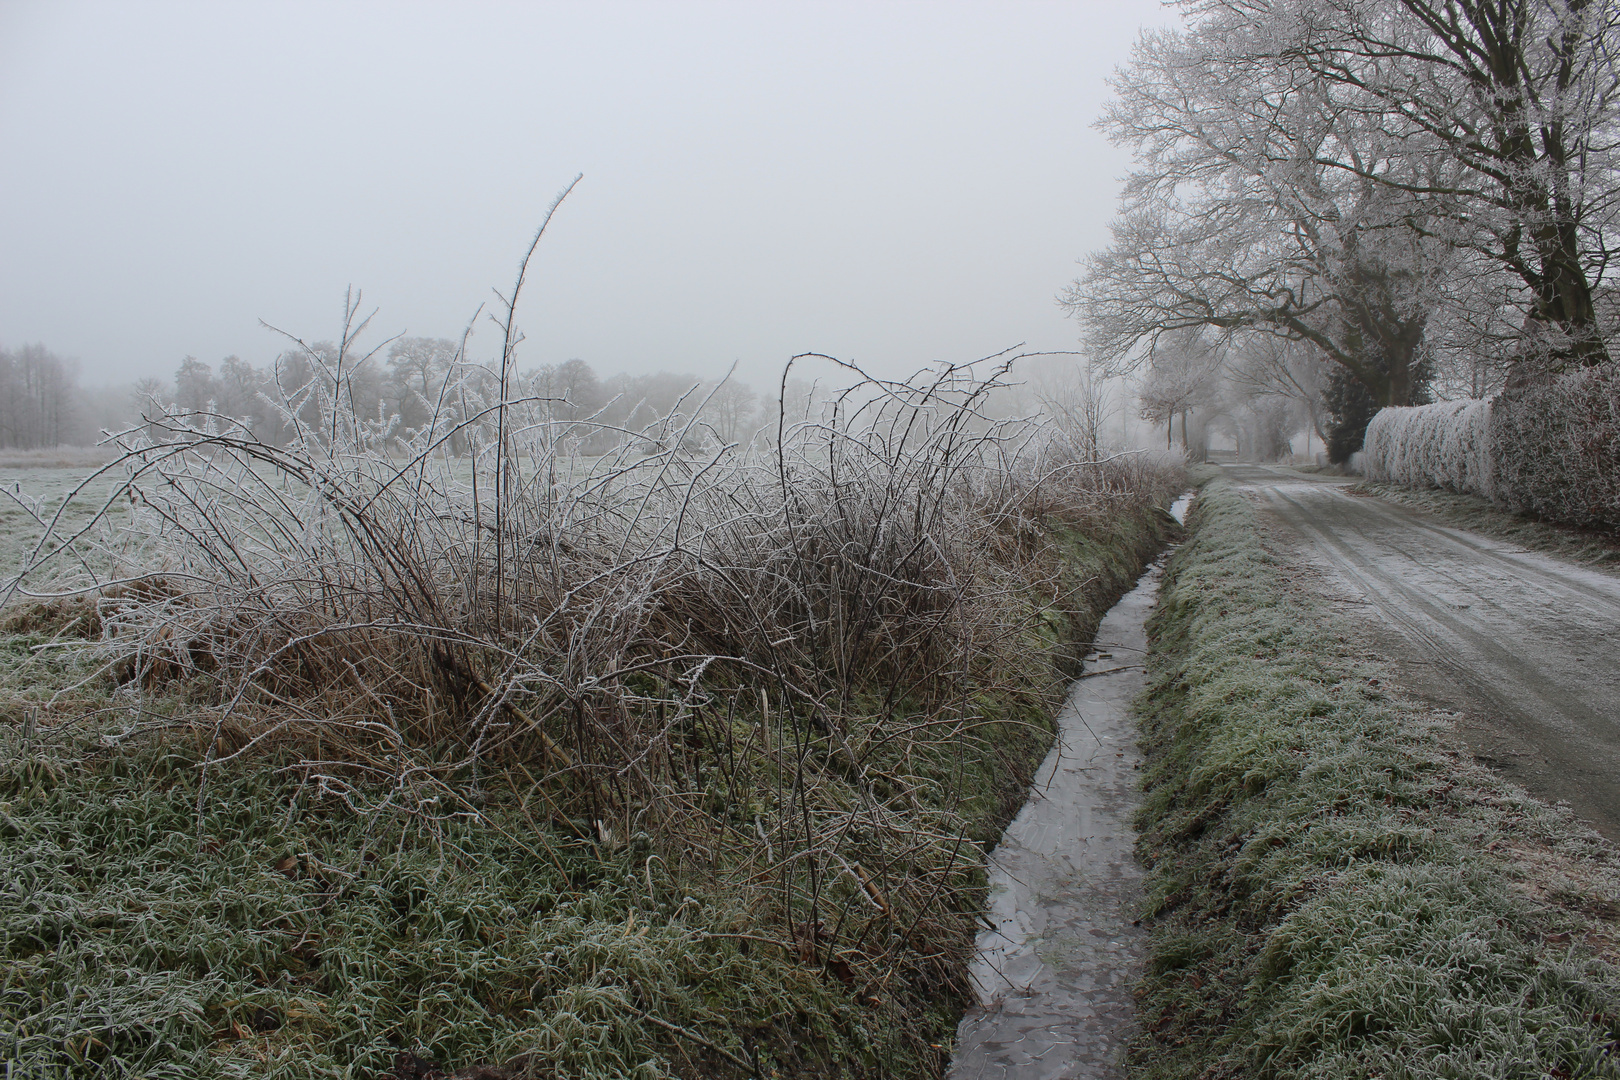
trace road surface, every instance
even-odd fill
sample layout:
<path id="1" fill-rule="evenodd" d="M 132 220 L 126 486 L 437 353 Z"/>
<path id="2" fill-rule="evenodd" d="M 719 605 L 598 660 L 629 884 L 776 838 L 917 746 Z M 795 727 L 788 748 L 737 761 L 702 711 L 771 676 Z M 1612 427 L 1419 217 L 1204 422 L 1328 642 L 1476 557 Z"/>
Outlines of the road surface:
<path id="1" fill-rule="evenodd" d="M 1576 813 L 1611 839 L 1620 841 L 1620 578 L 1526 550 L 1514 544 L 1452 528 L 1419 511 L 1344 493 L 1350 483 L 1254 465 L 1231 465 L 1223 470 L 1256 500 L 1275 538 L 1294 539 L 1300 557 L 1334 573 L 1342 587 L 1337 598 L 1362 603 L 1383 618 L 1376 637 L 1411 689 L 1463 713 L 1460 727 L 1477 757 L 1542 798 L 1568 801 Z"/>

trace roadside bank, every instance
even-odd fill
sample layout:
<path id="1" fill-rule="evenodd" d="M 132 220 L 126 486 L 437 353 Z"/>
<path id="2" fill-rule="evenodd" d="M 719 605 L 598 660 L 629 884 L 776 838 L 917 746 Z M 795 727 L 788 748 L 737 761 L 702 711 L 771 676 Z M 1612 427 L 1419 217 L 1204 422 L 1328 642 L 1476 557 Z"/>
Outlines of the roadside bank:
<path id="1" fill-rule="evenodd" d="M 1620 975 L 1614 967 L 1614 914 L 1620 907 L 1613 848 L 1559 809 L 1536 801 L 1469 761 L 1446 720 L 1393 691 L 1388 669 L 1350 649 L 1333 616 L 1263 544 L 1251 506 L 1222 479 L 1208 481 L 1190 520 L 1191 537 L 1169 561 L 1149 633 L 1148 691 L 1141 702 L 1144 791 L 1139 854 L 1146 868 L 1149 962 L 1140 997 L 1141 1029 L 1129 1058 L 1135 1075 L 1153 1077 L 1519 1077 L 1616 1075 Z"/>

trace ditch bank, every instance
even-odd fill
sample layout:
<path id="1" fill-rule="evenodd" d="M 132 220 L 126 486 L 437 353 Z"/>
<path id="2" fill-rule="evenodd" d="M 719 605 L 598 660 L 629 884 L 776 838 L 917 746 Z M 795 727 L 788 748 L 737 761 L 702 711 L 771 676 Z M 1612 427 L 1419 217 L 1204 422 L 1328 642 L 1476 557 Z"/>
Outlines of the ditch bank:
<path id="1" fill-rule="evenodd" d="M 1251 506 L 1221 479 L 1208 482 L 1189 521 L 1192 536 L 1169 561 L 1149 629 L 1148 688 L 1140 702 L 1143 790 L 1138 853 L 1145 868 L 1148 963 L 1138 997 L 1141 1028 L 1128 1057 L 1134 1075 L 1146 1077 L 1556 1077 L 1620 1075 L 1620 974 L 1614 965 L 1620 892 L 1614 849 L 1559 808 L 1538 802 L 1470 761 L 1449 722 L 1397 692 L 1388 668 L 1353 651 L 1342 628 L 1285 562 L 1266 550 Z"/>
<path id="2" fill-rule="evenodd" d="M 947 759 L 871 752 L 886 785 L 885 803 L 923 834 L 949 809 L 963 825 L 959 858 L 946 869 L 909 865 L 910 851 L 875 850 L 868 885 L 852 865 L 829 877 L 826 923 L 801 938 L 768 904 L 770 880 L 676 865 L 680 853 L 656 837 L 560 813 L 549 790 L 517 766 L 484 776 L 482 804 L 426 820 L 421 815 L 363 813 L 302 779 L 296 744 L 214 766 L 204 802 L 196 781 L 208 745 L 196 734 L 207 687 L 185 683 L 138 699 L 48 643 L 84 627 L 72 609 L 10 612 L 0 624 L 0 752 L 0 934 L 8 976 L 0 1004 L 0 1057 L 10 1076 L 260 1075 L 286 1079 L 341 1074 L 371 1079 L 574 1077 L 934 1076 L 946 1067 L 952 1033 L 972 993 L 965 973 L 984 885 L 977 863 L 1021 805 L 1052 736 L 1051 711 L 1096 623 L 1175 530 L 1161 507 L 1181 478 L 1164 475 L 1155 491 L 1120 496 L 1082 520 L 1040 519 L 1006 541 L 1043 545 L 1043 595 L 1033 595 L 1018 671 L 959 706 L 986 719 Z M 827 800 L 857 801 L 824 732 L 802 754 Z M 934 908 L 901 907 L 908 873 L 935 887 Z M 766 807 L 777 777 L 738 775 L 738 791 Z M 739 756 L 767 735 L 746 716 L 735 719 Z M 390 792 L 357 784 L 346 794 L 363 810 Z M 68 686 L 81 687 L 70 711 L 50 698 Z"/>

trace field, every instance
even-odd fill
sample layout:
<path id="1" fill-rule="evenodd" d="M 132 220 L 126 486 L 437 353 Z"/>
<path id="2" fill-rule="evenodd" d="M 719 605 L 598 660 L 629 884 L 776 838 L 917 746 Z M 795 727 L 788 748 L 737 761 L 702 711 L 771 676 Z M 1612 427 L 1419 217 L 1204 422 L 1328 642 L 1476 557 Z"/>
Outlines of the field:
<path id="1" fill-rule="evenodd" d="M 42 519 L 48 521 L 69 493 L 83 484 L 92 470 L 81 466 L 20 466 L 0 461 L 0 582 L 19 572 L 26 555 L 44 535 Z M 63 527 L 74 530 L 89 523 L 96 509 L 105 503 L 122 477 L 121 473 L 91 480 L 83 489 L 83 497 L 69 504 L 64 514 Z M 114 527 L 122 523 L 123 509 L 119 508 L 112 520 Z"/>

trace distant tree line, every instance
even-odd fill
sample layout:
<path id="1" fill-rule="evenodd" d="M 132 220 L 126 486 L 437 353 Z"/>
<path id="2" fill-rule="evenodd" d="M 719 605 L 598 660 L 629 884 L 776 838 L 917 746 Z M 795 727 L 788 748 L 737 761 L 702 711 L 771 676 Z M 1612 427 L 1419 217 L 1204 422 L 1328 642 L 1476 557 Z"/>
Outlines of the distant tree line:
<path id="1" fill-rule="evenodd" d="M 336 396 L 361 419 L 403 436 L 425 428 L 437 414 L 441 427 L 452 427 L 497 398 L 497 378 L 488 368 L 460 360 L 457 343 L 445 338 L 402 337 L 365 360 L 345 359 L 342 388 L 331 385 L 339 350 L 329 341 L 283 352 L 263 367 L 232 355 L 213 365 L 188 355 L 179 364 L 172 379 L 147 378 L 117 387 L 80 386 L 76 365 L 37 343 L 0 351 L 0 449 L 28 450 L 66 445 L 91 445 L 107 434 L 136 428 L 165 410 L 208 415 L 239 422 L 264 442 L 282 446 L 319 413 L 321 395 Z M 572 359 L 522 372 L 509 394 L 538 400 L 537 411 L 543 420 L 572 424 L 571 438 L 585 451 L 603 452 L 627 436 L 678 414 L 691 417 L 701 406 L 702 437 L 743 444 L 767 428 L 774 434 L 779 402 L 734 378 L 715 381 L 675 372 L 601 375 L 585 360 Z M 804 419 L 817 396 L 810 385 L 793 379 L 787 388 L 789 418 Z M 452 440 L 452 452 L 464 449 L 464 442 Z"/>
<path id="2" fill-rule="evenodd" d="M 76 372 L 73 365 L 38 344 L 29 344 L 14 350 L 0 349 L 0 449 L 34 449 L 53 446 L 73 439 L 78 433 L 79 408 Z"/>
<path id="3" fill-rule="evenodd" d="M 181 361 L 171 383 L 149 378 L 136 385 L 134 397 L 142 415 L 166 407 L 189 413 L 208 413 L 239 421 L 264 442 L 280 445 L 291 439 L 299 423 L 314 420 L 321 394 L 338 397 L 356 415 L 406 437 L 438 420 L 440 429 L 464 421 L 498 397 L 495 374 L 487 368 L 460 360 L 456 341 L 442 338 L 407 337 L 394 340 L 384 353 L 360 361 L 348 360 L 342 388 L 332 385 L 331 372 L 337 369 L 337 346 L 324 342 L 283 353 L 262 368 L 231 355 L 214 367 L 191 356 Z M 572 436 L 584 450 L 602 452 L 626 437 L 679 411 L 689 416 L 703 403 L 704 430 L 724 442 L 744 442 L 776 419 L 777 406 L 740 381 L 706 382 L 692 375 L 664 372 L 602 376 L 585 360 L 572 359 L 522 372 L 510 396 L 535 399 L 542 420 L 573 425 Z M 451 451 L 463 449 L 460 441 L 452 438 Z"/>

